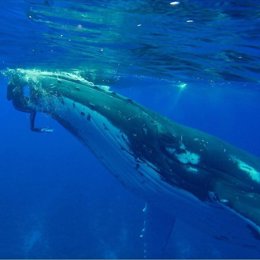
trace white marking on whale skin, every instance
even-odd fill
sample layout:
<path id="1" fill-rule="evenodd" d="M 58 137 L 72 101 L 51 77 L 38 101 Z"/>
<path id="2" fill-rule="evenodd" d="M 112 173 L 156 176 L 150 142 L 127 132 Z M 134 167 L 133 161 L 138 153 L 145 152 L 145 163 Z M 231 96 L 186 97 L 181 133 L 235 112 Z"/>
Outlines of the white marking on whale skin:
<path id="1" fill-rule="evenodd" d="M 186 151 L 183 153 L 175 154 L 176 157 L 181 163 L 186 164 L 190 163 L 191 164 L 195 165 L 199 163 L 200 161 L 200 156 L 198 154 L 190 152 L 191 151 Z"/>
<path id="2" fill-rule="evenodd" d="M 107 92 L 112 93 L 112 91 L 111 91 L 109 86 L 105 85 L 97 85 L 98 87 Z"/>
<path id="3" fill-rule="evenodd" d="M 231 156 L 231 159 L 236 163 L 237 163 L 238 168 L 248 174 L 248 175 L 252 180 L 257 182 L 260 183 L 260 172 L 258 172 L 255 168 L 251 166 L 239 159 L 234 156 Z"/>
<path id="4" fill-rule="evenodd" d="M 220 202 L 226 204 L 230 203 L 229 202 L 229 200 L 227 199 L 220 199 Z"/>
<path id="5" fill-rule="evenodd" d="M 190 166 L 189 166 L 185 169 L 188 171 L 194 173 L 198 173 L 198 169 L 194 167 Z"/>
<path id="6" fill-rule="evenodd" d="M 185 150 L 186 150 L 186 146 L 182 143 L 181 142 L 180 149 Z"/>
<path id="7" fill-rule="evenodd" d="M 169 147 L 165 147 L 166 151 L 170 153 L 170 154 L 174 154 L 176 150 L 175 148 Z"/>

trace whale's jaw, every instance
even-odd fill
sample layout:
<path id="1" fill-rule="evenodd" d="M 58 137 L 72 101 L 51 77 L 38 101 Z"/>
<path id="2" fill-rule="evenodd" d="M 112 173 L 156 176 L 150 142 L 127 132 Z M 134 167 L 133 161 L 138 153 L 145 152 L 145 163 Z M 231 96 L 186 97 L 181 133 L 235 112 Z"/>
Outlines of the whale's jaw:
<path id="1" fill-rule="evenodd" d="M 8 97 L 12 100 L 16 108 L 28 113 L 45 112 L 54 118 L 86 145 L 120 182 L 129 189 L 140 195 L 150 202 L 160 207 L 186 222 L 210 234 L 217 239 L 227 239 L 239 245 L 250 245 L 256 250 L 260 250 L 258 227 L 260 220 L 259 212 L 260 190 L 258 181 L 259 163 L 255 158 L 215 138 L 201 132 L 178 125 L 148 110 L 128 99 L 111 92 L 101 89 L 82 79 L 73 77 L 69 74 L 22 70 L 11 72 Z M 237 159 L 249 167 L 240 170 Z M 220 159 L 225 167 L 224 172 L 218 163 Z M 235 204 L 235 197 L 241 198 L 240 204 Z M 237 230 L 231 227 L 229 223 L 238 226 Z M 246 237 L 252 233 L 245 243 L 242 237 Z M 25 88 L 30 90 L 25 96 Z M 246 192 L 250 195 L 244 200 Z M 210 156 L 211 149 L 214 154 Z"/>

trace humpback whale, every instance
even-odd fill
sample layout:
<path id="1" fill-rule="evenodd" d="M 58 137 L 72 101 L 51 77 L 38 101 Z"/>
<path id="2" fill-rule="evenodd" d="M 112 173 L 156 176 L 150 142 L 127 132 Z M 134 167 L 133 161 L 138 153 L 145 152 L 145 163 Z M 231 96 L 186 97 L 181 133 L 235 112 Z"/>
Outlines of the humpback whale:
<path id="1" fill-rule="evenodd" d="M 200 229 L 216 239 L 252 250 L 260 254 L 260 162 L 258 158 L 216 137 L 198 130 L 174 122 L 169 119 L 138 104 L 134 101 L 109 90 L 97 86 L 78 76 L 64 72 L 55 72 L 25 69 L 10 69 L 5 73 L 9 78 L 7 97 L 13 104 L 16 109 L 30 114 L 31 130 L 39 132 L 50 132 L 50 129 L 35 127 L 35 117 L 37 112 L 46 113 L 56 120 L 88 147 L 105 166 L 124 186 L 143 197 L 147 201 L 172 214 L 183 221 Z"/>

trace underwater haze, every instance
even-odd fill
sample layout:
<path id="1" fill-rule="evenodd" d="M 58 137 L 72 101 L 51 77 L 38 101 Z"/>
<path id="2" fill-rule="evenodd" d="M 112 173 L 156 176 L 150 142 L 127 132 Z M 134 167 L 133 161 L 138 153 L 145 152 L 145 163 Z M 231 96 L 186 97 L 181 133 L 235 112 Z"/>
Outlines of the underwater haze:
<path id="1" fill-rule="evenodd" d="M 120 93 L 157 112 L 179 123 L 202 130 L 260 157 L 260 0 L 183 0 L 177 1 L 157 0 L 0 0 L 0 70 L 21 68 L 74 73 L 96 84 Z M 80 142 L 51 118 L 41 113 L 37 118 L 37 125 L 54 128 L 53 133 L 35 133 L 30 130 L 29 115 L 17 112 L 6 97 L 8 79 L 1 73 L 0 81 L 0 258 L 144 258 L 153 256 L 148 250 L 157 246 L 155 234 L 144 229 L 148 216 L 146 212 L 146 201 L 120 184 Z M 226 245 L 226 241 L 217 241 L 205 234 L 182 223 L 177 223 L 173 230 L 170 249 L 163 256 L 170 258 L 260 258 L 260 248 L 250 255 L 242 247 L 238 250 Z M 156 220 L 160 224 L 160 215 Z"/>

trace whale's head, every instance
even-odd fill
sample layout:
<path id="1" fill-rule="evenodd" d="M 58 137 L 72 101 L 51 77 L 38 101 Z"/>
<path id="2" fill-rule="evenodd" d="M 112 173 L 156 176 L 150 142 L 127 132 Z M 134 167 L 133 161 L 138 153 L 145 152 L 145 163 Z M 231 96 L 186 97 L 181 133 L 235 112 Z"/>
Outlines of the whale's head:
<path id="1" fill-rule="evenodd" d="M 7 99 L 12 102 L 15 108 L 20 111 L 29 113 L 34 111 L 34 108 L 32 104 L 34 103 L 37 96 L 37 91 L 36 93 L 35 85 L 28 81 L 24 75 L 23 73 L 17 73 L 16 74 L 14 70 L 10 70 L 8 71 L 9 81 L 7 87 Z"/>
<path id="2" fill-rule="evenodd" d="M 7 99 L 12 102 L 15 108 L 20 111 L 29 113 L 34 112 L 50 112 L 52 108 L 48 104 L 50 97 L 60 97 L 64 91 L 64 90 L 69 91 L 72 95 L 75 91 L 75 89 L 70 89 L 66 84 L 66 82 L 73 83 L 79 83 L 80 85 L 84 85 L 84 87 L 93 86 L 94 84 L 86 80 L 76 73 L 57 72 L 43 71 L 38 70 L 34 69 L 10 69 L 6 71 L 3 74 L 9 78 L 7 90 Z"/>

